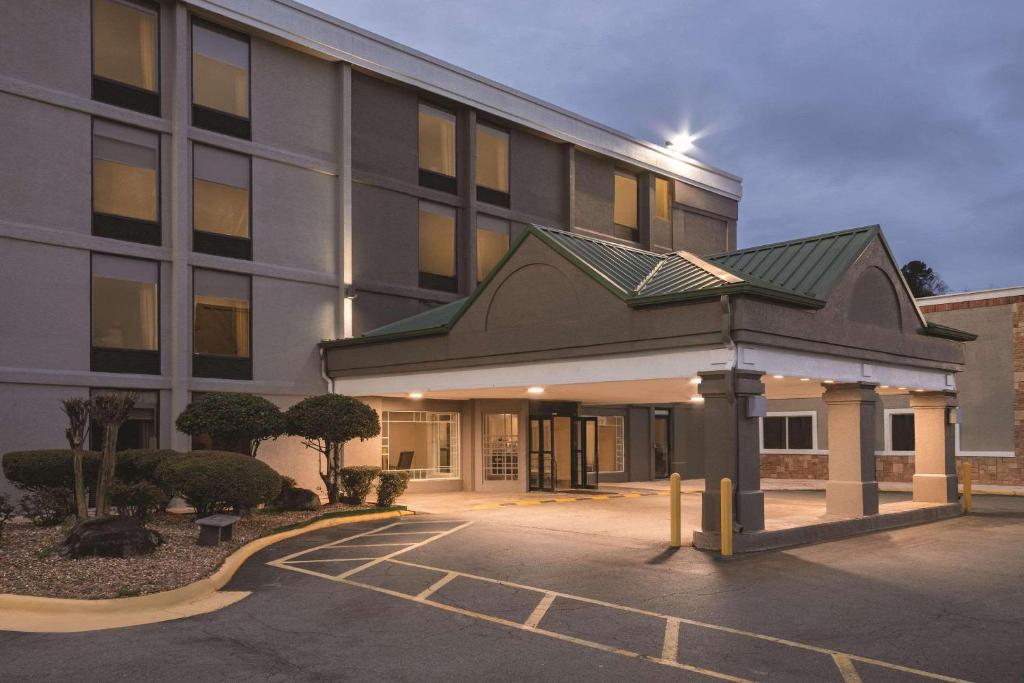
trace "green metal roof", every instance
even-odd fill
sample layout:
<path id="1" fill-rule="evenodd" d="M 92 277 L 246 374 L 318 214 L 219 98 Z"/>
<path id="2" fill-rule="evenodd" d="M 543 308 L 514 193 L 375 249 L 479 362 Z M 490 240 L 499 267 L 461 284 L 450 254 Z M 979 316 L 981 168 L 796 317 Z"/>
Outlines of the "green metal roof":
<path id="1" fill-rule="evenodd" d="M 880 235 L 880 227 L 875 225 L 755 247 L 709 256 L 707 260 L 735 273 L 748 281 L 778 288 L 823 301 L 842 275 L 873 239 Z"/>
<path id="2" fill-rule="evenodd" d="M 417 332 L 442 328 L 456 316 L 468 299 L 463 298 L 452 302 L 435 307 L 414 315 L 366 332 L 363 337 L 374 338 L 381 337 L 402 336 Z"/>

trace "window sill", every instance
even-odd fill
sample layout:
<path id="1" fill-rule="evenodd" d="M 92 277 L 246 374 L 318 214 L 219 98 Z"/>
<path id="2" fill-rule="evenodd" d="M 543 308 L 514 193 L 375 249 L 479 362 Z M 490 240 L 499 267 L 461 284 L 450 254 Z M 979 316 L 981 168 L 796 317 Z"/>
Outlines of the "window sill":
<path id="1" fill-rule="evenodd" d="M 829 454 L 828 450 L 814 449 L 760 449 L 760 455 L 827 455 Z"/>

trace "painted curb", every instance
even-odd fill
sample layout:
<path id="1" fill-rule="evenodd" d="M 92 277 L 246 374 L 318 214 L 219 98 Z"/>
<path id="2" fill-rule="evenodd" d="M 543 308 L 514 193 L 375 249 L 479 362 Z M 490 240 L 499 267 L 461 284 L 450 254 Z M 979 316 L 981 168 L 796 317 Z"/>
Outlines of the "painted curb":
<path id="1" fill-rule="evenodd" d="M 339 525 L 399 517 L 414 514 L 406 509 L 327 518 L 296 528 L 255 539 L 242 546 L 225 558 L 221 565 L 211 575 L 179 588 L 141 596 L 95 600 L 40 597 L 14 594 L 0 594 L 0 630 L 40 632 L 75 632 L 123 627 L 180 618 L 213 611 L 197 603 L 195 610 L 190 610 L 188 606 L 211 596 L 228 583 L 244 562 L 256 553 L 280 541 L 310 532 Z M 68 617 L 100 618 L 104 622 L 102 626 L 78 628 L 65 622 Z M 46 628 L 46 622 L 53 620 L 52 628 Z M 249 594 L 244 593 L 230 604 Z M 227 605 L 221 603 L 216 609 Z"/>

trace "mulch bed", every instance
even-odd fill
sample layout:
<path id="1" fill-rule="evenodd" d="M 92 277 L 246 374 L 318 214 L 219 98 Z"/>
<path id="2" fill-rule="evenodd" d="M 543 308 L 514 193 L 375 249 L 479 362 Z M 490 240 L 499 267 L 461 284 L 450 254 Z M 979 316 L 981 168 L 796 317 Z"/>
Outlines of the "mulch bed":
<path id="1" fill-rule="evenodd" d="M 198 531 L 190 514 L 163 513 L 152 517 L 146 526 L 159 532 L 166 542 L 150 555 L 127 558 L 107 558 L 59 559 L 53 551 L 67 534 L 71 526 L 37 527 L 26 521 L 11 521 L 4 526 L 0 543 L 0 592 L 56 598 L 100 599 L 141 595 L 179 588 L 211 574 L 229 554 L 246 543 L 284 527 L 313 520 L 327 514 L 373 506 L 327 505 L 315 512 L 258 512 L 241 519 L 235 527 L 233 540 L 212 548 L 197 545 Z"/>

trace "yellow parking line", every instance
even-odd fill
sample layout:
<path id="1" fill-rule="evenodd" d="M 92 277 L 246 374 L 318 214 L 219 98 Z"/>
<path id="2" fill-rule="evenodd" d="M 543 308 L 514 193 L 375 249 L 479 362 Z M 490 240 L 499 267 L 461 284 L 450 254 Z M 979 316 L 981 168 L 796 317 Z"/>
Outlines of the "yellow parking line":
<path id="1" fill-rule="evenodd" d="M 550 593 L 546 593 L 532 612 L 524 624 L 526 626 L 530 628 L 537 628 L 540 622 L 554 601 L 556 596 Z"/>
<path id="2" fill-rule="evenodd" d="M 581 499 L 575 498 L 559 498 L 554 500 L 555 503 L 571 503 L 579 501 Z"/>
<path id="3" fill-rule="evenodd" d="M 832 657 L 840 672 L 845 683 L 863 683 L 861 679 L 849 657 L 840 653 L 833 653 Z"/>
<path id="4" fill-rule="evenodd" d="M 458 574 L 454 572 L 448 572 L 447 574 L 417 595 L 417 599 L 426 599 L 452 580 L 457 578 Z"/>
<path id="5" fill-rule="evenodd" d="M 678 644 L 680 624 L 679 619 L 669 617 L 666 621 L 662 653 L 662 660 L 674 661 L 678 661 Z"/>
<path id="6" fill-rule="evenodd" d="M 530 506 L 539 505 L 543 502 L 539 500 L 521 500 L 516 502 L 516 505 L 521 506 Z"/>

